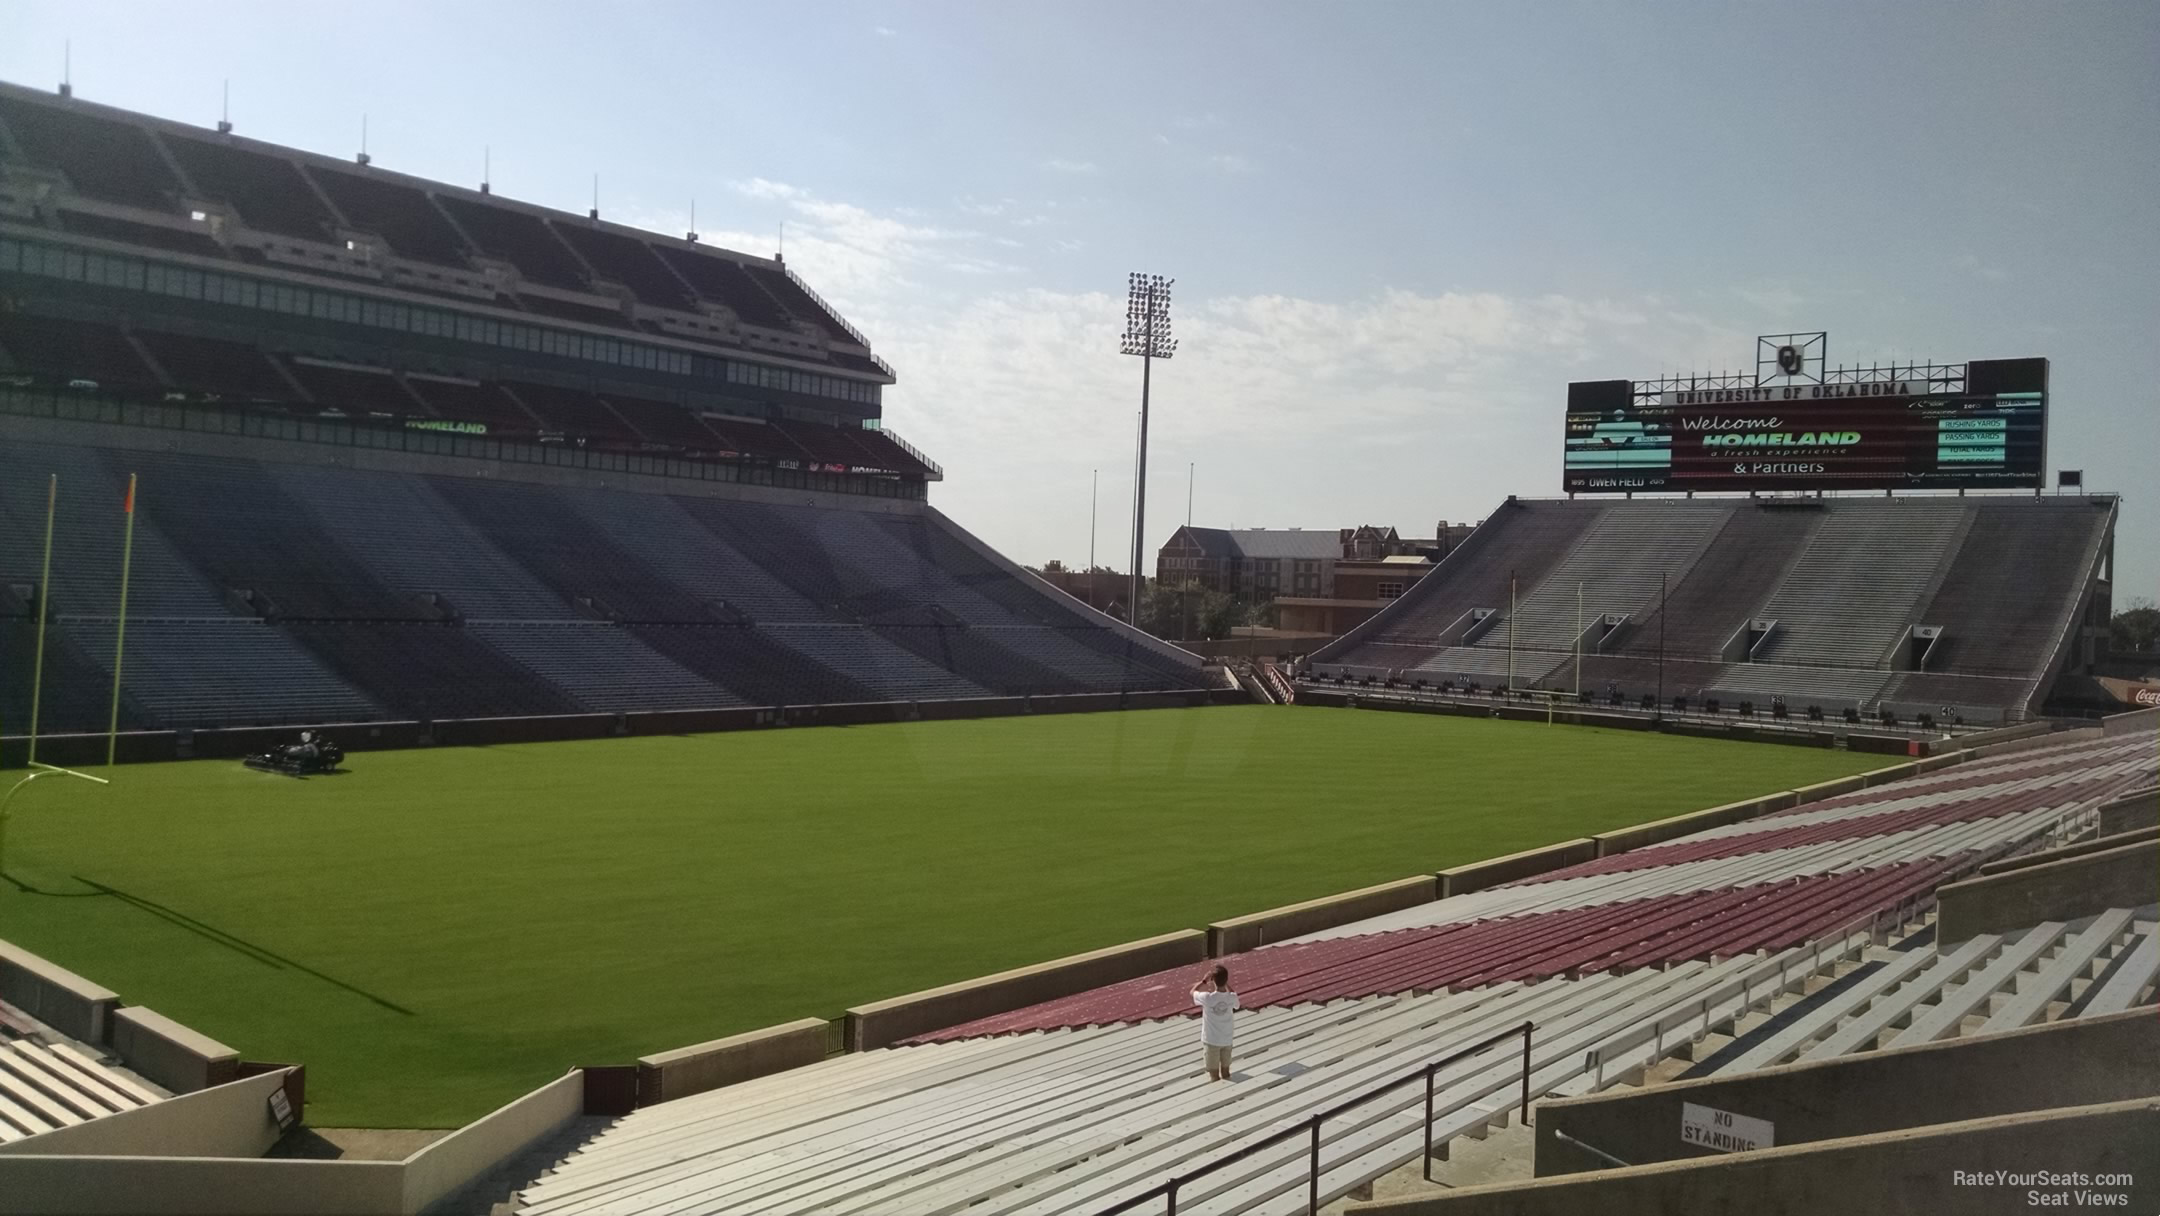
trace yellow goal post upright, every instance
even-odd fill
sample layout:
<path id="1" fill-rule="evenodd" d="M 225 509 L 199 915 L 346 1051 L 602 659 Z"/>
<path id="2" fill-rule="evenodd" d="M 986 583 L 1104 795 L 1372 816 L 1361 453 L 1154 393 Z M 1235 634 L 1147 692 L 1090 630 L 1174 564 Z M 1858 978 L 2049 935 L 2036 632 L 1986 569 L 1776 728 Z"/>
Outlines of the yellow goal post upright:
<path id="1" fill-rule="evenodd" d="M 1525 688 L 1512 688 L 1508 690 L 1510 696 L 1528 700 L 1544 702 L 1547 712 L 1547 719 L 1549 724 L 1554 721 L 1554 711 L 1556 704 L 1563 703 L 1572 705 L 1580 702 L 1579 692 L 1562 689 Z"/>

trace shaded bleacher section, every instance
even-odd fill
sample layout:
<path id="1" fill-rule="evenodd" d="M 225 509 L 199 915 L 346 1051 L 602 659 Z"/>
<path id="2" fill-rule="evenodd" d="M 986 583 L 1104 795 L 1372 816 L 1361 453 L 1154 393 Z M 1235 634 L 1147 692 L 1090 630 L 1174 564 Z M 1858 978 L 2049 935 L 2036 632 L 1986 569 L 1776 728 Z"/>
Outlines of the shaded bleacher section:
<path id="1" fill-rule="evenodd" d="M 350 227 L 382 237 L 401 256 L 452 266 L 463 266 L 466 246 L 456 229 L 436 210 L 426 192 L 379 176 L 331 171 L 310 172 L 309 176 L 342 212 Z"/>
<path id="2" fill-rule="evenodd" d="M 460 230 L 469 237 L 481 254 L 510 264 L 527 281 L 555 287 L 580 291 L 589 289 L 584 268 L 541 219 L 527 212 L 448 195 L 439 195 L 437 199 Z"/>
<path id="3" fill-rule="evenodd" d="M 268 356 L 251 344 L 146 330 L 134 335 L 183 392 L 238 401 L 286 402 L 295 399 L 292 383 L 280 374 Z"/>
<path id="4" fill-rule="evenodd" d="M 1403 598 L 1313 656 L 1308 674 L 1322 679 L 1460 692 L 1501 686 L 1582 691 L 1587 700 L 1684 698 L 1690 708 L 1783 705 L 1790 713 L 1996 722 L 2019 719 L 2037 710 L 2061 668 L 2112 538 L 2114 499 L 1891 498 L 1885 499 L 1568 501 L 1509 501 Z"/>
<path id="5" fill-rule="evenodd" d="M 730 259 L 666 245 L 656 246 L 656 253 L 702 297 L 731 309 L 744 322 L 773 329 L 788 329 L 791 319 L 740 263 Z"/>
<path id="6" fill-rule="evenodd" d="M 138 126 L 95 115 L 24 102 L 12 97 L 0 97 L 0 118 L 26 161 L 58 169 L 75 189 L 92 198 L 154 210 L 168 210 L 181 187 L 159 155 L 148 133 Z"/>
<path id="7" fill-rule="evenodd" d="M 141 223 L 97 213 L 67 210 L 54 213 L 59 225 L 66 231 L 131 245 L 141 245 L 208 258 L 223 258 L 227 251 L 214 237 L 200 227 L 183 228 L 167 225 Z"/>
<path id="8" fill-rule="evenodd" d="M 111 325 L 11 311 L 0 311 L 0 349 L 15 372 L 61 385 L 83 380 L 113 391 L 155 394 L 164 387 L 121 330 Z"/>
<path id="9" fill-rule="evenodd" d="M 551 226 L 562 239 L 579 253 L 597 276 L 628 286 L 646 303 L 692 312 L 697 307 L 677 276 L 662 263 L 646 242 L 574 221 L 555 221 Z"/>
<path id="10" fill-rule="evenodd" d="M 317 242 L 330 242 L 338 221 L 290 158 L 246 146 L 240 142 L 167 136 L 161 141 L 198 191 L 231 207 L 247 225 L 265 232 Z"/>
<path id="11" fill-rule="evenodd" d="M 126 474 L 141 476 L 125 682 L 127 722 L 149 726 L 437 719 L 1204 688 L 1198 664 L 1093 617 L 997 560 L 934 513 L 892 514 L 215 457 L 24 443 L 0 449 L 0 584 L 22 590 L 0 598 L 10 656 L 26 648 L 47 473 L 61 477 L 48 666 L 69 692 L 47 691 L 48 730 L 100 730 L 109 681 Z M 22 696 L 23 666 L 5 667 L 8 712 Z"/>
<path id="12" fill-rule="evenodd" d="M 890 382 L 891 370 L 867 352 L 864 337 L 781 264 L 569 213 L 547 210 L 353 163 L 0 83 L 0 162 L 61 183 L 57 204 L 31 222 L 130 244 L 220 260 L 271 261 L 290 271 L 396 284 L 401 289 L 483 299 L 497 306 L 625 330 L 633 325 L 631 302 L 690 314 L 722 306 L 744 325 L 789 333 L 794 358 L 824 359 L 836 369 Z M 704 325 L 670 329 L 672 337 L 741 348 L 760 344 L 727 326 Z M 383 250 L 339 258 L 334 248 L 357 234 L 379 237 Z M 482 276 L 499 265 L 514 271 L 514 279 L 487 283 Z M 454 285 L 426 265 L 457 270 Z M 293 238 L 330 248 L 290 247 Z M 604 298 L 628 293 L 621 305 Z"/>

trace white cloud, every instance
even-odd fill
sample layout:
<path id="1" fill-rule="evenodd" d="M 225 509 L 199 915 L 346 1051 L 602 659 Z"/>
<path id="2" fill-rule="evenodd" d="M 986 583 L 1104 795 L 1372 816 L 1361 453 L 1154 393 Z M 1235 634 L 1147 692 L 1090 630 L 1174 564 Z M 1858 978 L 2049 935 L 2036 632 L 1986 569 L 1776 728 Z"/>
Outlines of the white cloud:
<path id="1" fill-rule="evenodd" d="M 1256 166 L 1247 158 L 1239 154 L 1223 153 L 1209 156 L 1204 162 L 1207 167 L 1226 173 L 1241 174 L 1252 172 Z"/>
<path id="2" fill-rule="evenodd" d="M 2011 277 L 2008 271 L 1999 266 L 1983 262 L 1977 255 L 1966 253 L 1953 260 L 1953 267 L 1957 270 L 1992 281 L 2006 281 Z"/>
<path id="3" fill-rule="evenodd" d="M 1092 175 L 1100 172 L 1099 167 L 1095 162 L 1060 158 L 1053 158 L 1043 161 L 1042 168 L 1054 172 L 1075 175 Z"/>
<path id="4" fill-rule="evenodd" d="M 1765 282 L 1749 286 L 1733 287 L 1732 294 L 1743 302 L 1763 313 L 1771 320 L 1781 323 L 1792 315 L 1806 302 L 1806 298 L 1788 284 L 1780 282 Z"/>
<path id="5" fill-rule="evenodd" d="M 753 178 L 733 183 L 733 188 L 748 197 L 764 199 L 789 199 L 801 197 L 803 192 L 796 187 L 762 178 Z"/>
<path id="6" fill-rule="evenodd" d="M 1644 365 L 1643 346 L 1698 339 L 1690 325 L 1642 302 L 1387 290 L 1353 300 L 1320 300 L 1292 295 L 1180 296 L 1176 308 L 1177 354 L 1154 369 L 1151 466 L 1180 473 L 1187 460 L 1199 464 L 1199 520 L 1261 519 L 1316 528 L 1377 521 L 1422 531 L 1436 518 L 1474 518 L 1508 493 L 1555 490 L 1561 406 L 1566 381 Z M 949 308 L 882 317 L 869 332 L 901 379 L 885 398 L 889 424 L 945 464 L 950 479 L 932 492 L 940 508 L 1020 560 L 1085 560 L 1089 471 L 1102 469 L 1103 535 L 1120 536 L 1129 513 L 1133 426 L 1139 386 L 1138 361 L 1118 354 L 1122 296 L 1037 290 L 976 294 Z M 1182 509 L 1151 514 L 1150 551 L 1184 515 Z M 1150 493 L 1179 497 L 1166 471 Z M 1097 546 L 1099 559 L 1124 549 L 1123 537 Z"/>
<path id="7" fill-rule="evenodd" d="M 897 31 L 891 27 L 883 26 L 874 27 L 874 32 L 883 37 L 889 38 L 897 36 Z"/>

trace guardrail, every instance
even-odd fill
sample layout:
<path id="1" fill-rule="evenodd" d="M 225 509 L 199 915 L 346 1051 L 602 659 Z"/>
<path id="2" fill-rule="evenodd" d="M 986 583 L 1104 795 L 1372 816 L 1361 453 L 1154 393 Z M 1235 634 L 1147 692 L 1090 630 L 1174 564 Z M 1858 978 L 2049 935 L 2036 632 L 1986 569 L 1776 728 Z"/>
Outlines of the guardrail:
<path id="1" fill-rule="evenodd" d="M 869 345 L 865 337 L 820 295 L 789 267 L 782 263 L 779 267 L 784 275 L 822 309 L 829 319 L 837 323 L 852 341 L 867 350 Z M 891 368 L 876 356 L 870 357 L 890 376 Z"/>
<path id="2" fill-rule="evenodd" d="M 1310 1136 L 1308 1215 L 1317 1216 L 1320 1209 L 1319 1195 L 1321 1132 L 1323 1122 L 1421 1078 L 1425 1084 L 1424 1137 L 1424 1178 L 1431 1182 L 1432 1138 L 1436 1073 L 1442 1068 L 1520 1034 L 1523 1040 L 1521 1107 L 1523 1119 L 1528 1120 L 1531 1051 L 1534 1025 L 1527 1021 L 1516 1027 L 1501 1031 L 1385 1084 L 1318 1112 L 1304 1121 L 1217 1159 L 1197 1169 L 1174 1176 L 1158 1186 L 1101 1211 L 1097 1216 L 1118 1216 L 1152 1200 L 1166 1199 L 1166 1216 L 1176 1216 L 1178 1191 L 1202 1177 L 1302 1135 Z"/>
<path id="3" fill-rule="evenodd" d="M 943 480 L 943 471 L 941 465 L 893 431 L 881 425 L 876 428 L 879 433 L 897 445 L 907 454 L 930 470 L 932 480 Z"/>

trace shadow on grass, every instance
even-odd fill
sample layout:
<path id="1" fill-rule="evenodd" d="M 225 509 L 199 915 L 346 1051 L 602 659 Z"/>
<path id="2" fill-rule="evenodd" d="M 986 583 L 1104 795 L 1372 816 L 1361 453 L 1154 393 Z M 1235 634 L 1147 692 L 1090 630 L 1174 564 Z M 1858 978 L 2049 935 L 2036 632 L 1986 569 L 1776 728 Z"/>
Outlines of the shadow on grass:
<path id="1" fill-rule="evenodd" d="M 75 879 L 95 889 L 91 894 L 109 896 L 270 968 L 294 970 L 359 997 L 381 1008 L 405 1016 L 418 1016 L 414 1011 L 282 955 L 224 931 L 159 903 L 77 875 Z"/>

